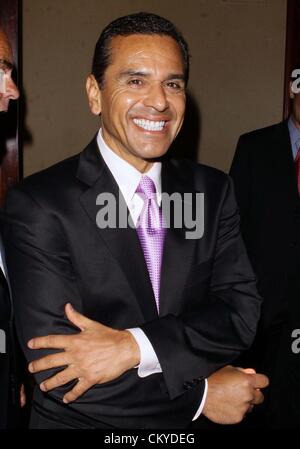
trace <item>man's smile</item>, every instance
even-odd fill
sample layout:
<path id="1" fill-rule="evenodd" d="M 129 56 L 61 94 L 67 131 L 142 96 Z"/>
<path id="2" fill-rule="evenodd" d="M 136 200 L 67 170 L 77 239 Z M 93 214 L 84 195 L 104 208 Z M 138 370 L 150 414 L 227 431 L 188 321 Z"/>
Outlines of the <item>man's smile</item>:
<path id="1" fill-rule="evenodd" d="M 159 132 L 163 131 L 167 122 L 163 120 L 159 121 L 150 120 L 144 119 L 140 119 L 134 118 L 133 121 L 137 126 L 147 131 L 150 131 Z"/>

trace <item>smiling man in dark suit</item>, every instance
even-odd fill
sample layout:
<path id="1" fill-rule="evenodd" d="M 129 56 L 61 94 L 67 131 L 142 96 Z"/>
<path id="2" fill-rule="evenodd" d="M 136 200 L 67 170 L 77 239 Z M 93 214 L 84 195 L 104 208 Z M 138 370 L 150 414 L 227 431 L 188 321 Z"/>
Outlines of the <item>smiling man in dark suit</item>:
<path id="1" fill-rule="evenodd" d="M 290 85 L 291 113 L 289 119 L 277 124 L 242 135 L 239 140 L 230 173 L 234 181 L 238 204 L 240 209 L 242 230 L 249 256 L 258 277 L 258 289 L 263 298 L 262 312 L 257 337 L 251 351 L 246 353 L 242 360 L 270 376 L 270 389 L 267 400 L 253 425 L 281 428 L 299 428 L 300 418 L 300 355 L 292 350 L 294 329 L 300 329 L 300 278 L 299 274 L 300 260 L 300 99 L 299 87 L 300 65 L 293 70 Z"/>
<path id="2" fill-rule="evenodd" d="M 224 423 L 239 422 L 246 412 L 263 399 L 260 389 L 268 384 L 263 375 L 226 366 L 250 345 L 254 337 L 260 309 L 260 299 L 239 231 L 239 219 L 231 182 L 226 175 L 216 170 L 186 161 L 180 162 L 163 158 L 180 129 L 184 118 L 189 59 L 187 44 L 172 23 L 153 14 L 140 13 L 118 19 L 107 26 L 97 42 L 91 74 L 86 85 L 91 112 L 101 117 L 101 130 L 83 152 L 29 178 L 9 193 L 7 204 L 6 243 L 20 340 L 38 384 L 35 390 L 31 428 L 186 428 L 202 411 L 211 420 Z M 116 200 L 130 218 L 130 226 L 106 226 L 99 205 L 106 207 L 103 197 Z M 198 214 L 197 198 L 204 194 L 204 211 L 196 216 L 196 228 L 205 216 L 204 232 L 192 232 L 187 221 L 177 226 L 183 210 Z M 165 198 L 176 194 L 175 216 L 167 216 L 163 207 Z"/>

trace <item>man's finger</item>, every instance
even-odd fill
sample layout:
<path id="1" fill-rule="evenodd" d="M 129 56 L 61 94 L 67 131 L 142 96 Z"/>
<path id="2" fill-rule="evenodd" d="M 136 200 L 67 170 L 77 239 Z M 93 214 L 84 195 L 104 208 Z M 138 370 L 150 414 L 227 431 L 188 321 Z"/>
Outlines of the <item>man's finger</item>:
<path id="1" fill-rule="evenodd" d="M 251 374 L 256 374 L 256 373 L 255 369 L 251 368 L 242 368 L 242 370 L 244 373 Z"/>
<path id="2" fill-rule="evenodd" d="M 31 349 L 41 349 L 45 348 L 58 349 L 64 349 L 68 347 L 68 344 L 72 336 L 68 335 L 47 335 L 49 336 L 38 337 L 31 339 L 28 343 L 28 347 Z"/>
<path id="3" fill-rule="evenodd" d="M 49 355 L 31 362 L 28 368 L 31 373 L 34 373 L 46 370 L 53 368 L 61 367 L 70 363 L 68 359 L 68 354 L 65 352 Z"/>
<path id="4" fill-rule="evenodd" d="M 90 383 L 83 379 L 80 379 L 78 382 L 71 391 L 70 391 L 64 396 L 63 401 L 65 403 L 73 402 L 74 401 L 79 397 L 83 395 L 92 385 Z"/>
<path id="5" fill-rule="evenodd" d="M 254 396 L 252 402 L 251 400 L 251 404 L 256 405 L 260 404 L 264 401 L 264 397 L 263 393 L 259 390 L 254 390 Z"/>
<path id="6" fill-rule="evenodd" d="M 262 374 L 257 374 L 253 375 L 253 386 L 255 389 L 264 388 L 268 386 L 269 385 L 269 381 L 268 377 Z"/>
<path id="7" fill-rule="evenodd" d="M 55 375 L 47 379 L 40 384 L 40 386 L 41 390 L 45 392 L 66 384 L 67 383 L 77 378 L 76 372 L 73 367 L 68 367 Z"/>
<path id="8" fill-rule="evenodd" d="M 237 370 L 244 373 L 249 374 L 256 374 L 256 371 L 252 368 L 247 368 L 237 367 L 233 367 Z"/>
<path id="9" fill-rule="evenodd" d="M 21 384 L 20 391 L 20 405 L 22 409 L 26 404 L 26 396 L 24 384 Z"/>
<path id="10" fill-rule="evenodd" d="M 68 319 L 77 327 L 82 331 L 89 327 L 93 324 L 93 321 L 84 316 L 74 309 L 70 303 L 67 303 L 65 307 L 65 312 L 66 314 Z"/>

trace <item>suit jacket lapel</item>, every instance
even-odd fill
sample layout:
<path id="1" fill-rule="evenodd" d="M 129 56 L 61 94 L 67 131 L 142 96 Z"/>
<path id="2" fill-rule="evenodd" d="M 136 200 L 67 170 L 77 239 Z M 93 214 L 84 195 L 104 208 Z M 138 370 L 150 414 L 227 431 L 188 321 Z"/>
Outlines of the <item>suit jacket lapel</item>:
<path id="1" fill-rule="evenodd" d="M 100 238 L 104 241 L 114 258 L 118 261 L 139 304 L 146 321 L 151 321 L 157 317 L 157 311 L 153 292 L 142 249 L 135 229 L 128 227 L 120 229 L 117 225 L 116 229 L 110 228 L 101 229 L 97 226 L 97 231 Z M 96 199 L 99 194 L 105 192 L 113 194 L 119 205 L 119 195 L 125 205 L 125 202 L 120 193 L 116 182 L 102 158 L 95 140 L 95 138 L 86 149 L 81 153 L 77 175 L 79 179 L 90 186 L 83 194 L 80 199 L 82 205 L 90 218 L 96 226 L 96 218 L 99 208 L 96 203 Z M 117 224 L 118 222 L 118 213 L 117 215 Z"/>
<path id="2" fill-rule="evenodd" d="M 164 248 L 161 276 L 160 295 L 160 315 L 165 315 L 169 313 L 178 313 L 182 305 L 182 294 L 186 279 L 191 265 L 196 244 L 196 240 L 190 239 L 186 239 L 185 233 L 187 230 L 183 222 L 182 228 L 175 228 L 171 219 L 171 227 L 167 231 Z M 189 192 L 194 192 L 194 188 L 189 176 L 184 177 L 184 173 L 179 169 L 177 161 L 171 161 L 163 164 L 162 175 L 162 192 L 170 194 L 178 192 L 183 200 L 183 194 Z"/>

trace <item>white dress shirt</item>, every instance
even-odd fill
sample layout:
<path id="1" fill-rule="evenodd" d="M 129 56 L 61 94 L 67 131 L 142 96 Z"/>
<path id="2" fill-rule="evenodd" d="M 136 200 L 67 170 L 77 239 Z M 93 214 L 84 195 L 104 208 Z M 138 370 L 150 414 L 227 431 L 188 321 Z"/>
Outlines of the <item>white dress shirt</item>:
<path id="1" fill-rule="evenodd" d="M 136 191 L 143 174 L 130 164 L 119 156 L 108 147 L 103 138 L 101 128 L 97 136 L 97 143 L 101 154 L 105 162 L 113 176 L 124 198 L 134 224 L 135 226 L 143 207 L 143 200 Z M 145 377 L 155 373 L 160 373 L 162 370 L 156 354 L 152 345 L 145 333 L 139 328 L 128 329 L 134 337 L 140 349 L 140 363 L 138 367 L 138 373 L 139 377 Z M 161 162 L 155 162 L 145 175 L 151 178 L 155 185 L 158 205 L 161 205 Z M 205 380 L 205 388 L 201 403 L 193 420 L 197 419 L 203 409 L 207 394 L 207 380 Z"/>

